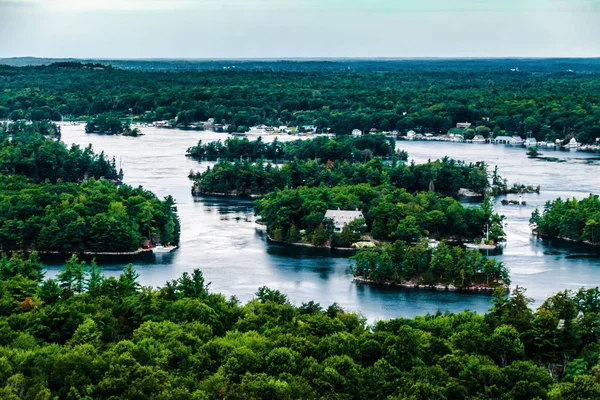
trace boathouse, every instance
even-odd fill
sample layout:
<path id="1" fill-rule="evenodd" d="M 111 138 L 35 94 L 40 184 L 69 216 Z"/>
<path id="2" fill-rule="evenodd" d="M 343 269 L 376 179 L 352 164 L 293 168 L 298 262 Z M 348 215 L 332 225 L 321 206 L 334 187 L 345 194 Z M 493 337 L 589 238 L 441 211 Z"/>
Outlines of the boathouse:
<path id="1" fill-rule="evenodd" d="M 490 141 L 495 144 L 508 144 L 511 142 L 512 138 L 513 137 L 507 136 L 498 136 Z"/>

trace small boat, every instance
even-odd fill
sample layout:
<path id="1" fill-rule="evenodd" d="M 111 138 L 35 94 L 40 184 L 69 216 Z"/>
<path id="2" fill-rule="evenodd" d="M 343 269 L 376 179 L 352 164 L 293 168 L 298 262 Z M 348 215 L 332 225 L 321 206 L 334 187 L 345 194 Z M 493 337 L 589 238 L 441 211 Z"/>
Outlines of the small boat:
<path id="1" fill-rule="evenodd" d="M 486 241 L 490 242 L 489 241 L 489 225 L 486 225 L 486 229 L 484 232 L 486 238 L 485 241 L 482 237 L 481 243 L 477 244 L 478 243 L 466 243 L 465 246 L 466 248 L 474 250 L 494 250 L 498 247 L 497 246 L 493 244 L 486 244 Z"/>
<path id="2" fill-rule="evenodd" d="M 176 246 L 164 246 L 159 244 L 152 248 L 152 252 L 155 253 L 169 253 L 176 249 L 178 247 Z"/>

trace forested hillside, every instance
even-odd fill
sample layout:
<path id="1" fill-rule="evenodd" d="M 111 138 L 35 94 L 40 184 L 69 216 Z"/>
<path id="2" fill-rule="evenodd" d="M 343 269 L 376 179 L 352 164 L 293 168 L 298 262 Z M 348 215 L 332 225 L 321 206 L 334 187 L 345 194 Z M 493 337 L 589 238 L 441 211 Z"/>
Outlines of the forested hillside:
<path id="1" fill-rule="evenodd" d="M 597 328 L 600 299 L 599 288 L 555 294 L 533 312 L 524 289 L 517 289 L 508 298 L 502 289 L 496 293 L 486 316 L 469 312 L 440 314 L 377 322 L 369 327 L 362 316 L 342 310 L 337 304 L 321 305 L 312 301 L 294 306 L 282 292 L 265 287 L 259 288 L 254 299 L 243 305 L 236 299 L 209 292 L 200 270 L 188 273 L 158 289 L 140 287 L 135 270 L 129 264 L 118 279 L 104 276 L 94 262 L 89 266 L 72 257 L 55 279 L 44 280 L 36 253 L 25 259 L 19 256 L 0 257 L 0 399 L 136 399 L 177 400 L 236 399 L 443 399 L 599 399 L 600 335 Z"/>

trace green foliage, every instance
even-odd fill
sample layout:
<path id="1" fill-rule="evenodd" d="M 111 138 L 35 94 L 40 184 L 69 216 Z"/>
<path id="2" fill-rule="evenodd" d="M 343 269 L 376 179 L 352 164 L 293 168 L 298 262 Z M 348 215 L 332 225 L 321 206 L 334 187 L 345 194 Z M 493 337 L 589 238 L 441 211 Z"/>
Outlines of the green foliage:
<path id="1" fill-rule="evenodd" d="M 457 246 L 448 246 L 445 242 L 441 242 L 436 248 L 429 248 L 427 242 L 423 240 L 414 246 L 410 246 L 404 241 L 398 241 L 386 245 L 381 249 L 372 249 L 360 250 L 352 258 L 355 262 L 353 268 L 354 275 L 378 283 L 392 283 L 401 284 L 409 282 L 422 285 L 451 284 L 459 288 L 468 287 L 473 285 L 492 286 L 510 284 L 508 270 L 501 262 L 483 257 L 480 252 L 467 250 Z"/>
<path id="2" fill-rule="evenodd" d="M 596 245 L 600 240 L 600 224 L 596 221 L 600 221 L 600 196 L 591 194 L 588 197 L 578 201 L 574 198 L 570 200 L 563 200 L 560 198 L 546 203 L 542 214 L 536 209 L 533 213 L 530 222 L 537 233 L 545 236 L 569 239 L 579 241 L 587 241 Z"/>
<path id="3" fill-rule="evenodd" d="M 362 210 L 366 223 L 356 222 L 361 225 L 356 232 L 370 232 L 375 239 L 392 241 L 396 240 L 415 241 L 424 236 L 452 238 L 478 238 L 489 220 L 489 216 L 484 209 L 475 207 L 464 207 L 456 200 L 430 192 L 421 192 L 413 195 L 404 190 L 383 185 L 376 187 L 364 184 L 350 186 L 340 185 L 330 188 L 322 185 L 318 187 L 302 187 L 270 193 L 255 202 L 255 211 L 266 225 L 272 238 L 284 241 L 292 227 L 300 231 L 305 230 L 307 235 L 311 237 L 323 222 L 327 209 Z M 324 232 L 319 231 L 317 243 L 325 243 Z"/>
<path id="4" fill-rule="evenodd" d="M 276 137 L 272 143 L 263 143 L 261 136 L 256 141 L 251 141 L 246 138 L 228 138 L 223 144 L 221 140 L 203 145 L 201 140 L 196 147 L 189 148 L 187 154 L 192 157 L 200 159 L 209 158 L 246 158 L 253 160 L 264 158 L 274 160 L 278 159 L 291 160 L 298 159 L 302 160 L 317 159 L 323 164 L 329 161 L 355 161 L 362 162 L 367 161 L 373 157 L 391 157 L 395 155 L 395 141 L 383 135 L 369 135 L 361 137 L 341 136 L 336 138 L 318 137 L 313 139 L 279 142 Z"/>
<path id="5" fill-rule="evenodd" d="M 296 159 L 280 165 L 265 163 L 261 158 L 257 162 L 236 160 L 220 160 L 217 164 L 203 172 L 190 176 L 194 183 L 193 192 L 198 194 L 205 193 L 218 193 L 243 196 L 250 195 L 262 195 L 278 190 L 303 186 L 313 187 L 323 185 L 330 187 L 366 183 L 372 186 L 387 185 L 405 189 L 410 192 L 428 191 L 432 182 L 436 192 L 449 196 L 456 196 L 461 188 L 466 188 L 483 194 L 488 188 L 486 163 L 465 163 L 446 158 L 437 161 L 419 165 L 412 164 L 408 165 L 394 161 L 390 164 L 384 162 L 379 157 L 365 162 L 334 162 L 330 160 L 324 164 L 312 159 Z"/>
<path id="6" fill-rule="evenodd" d="M 86 133 L 98 133 L 119 134 L 123 133 L 127 130 L 129 130 L 129 123 L 124 123 L 117 117 L 111 114 L 104 113 L 88 120 L 85 129 Z"/>
<path id="7" fill-rule="evenodd" d="M 177 243 L 179 239 L 179 223 L 174 200 L 169 196 L 162 202 L 153 194 L 140 187 L 134 189 L 126 185 L 118 186 L 108 180 L 118 178 L 113 160 L 110 164 L 102 153 L 96 157 L 89 146 L 83 151 L 74 145 L 69 151 L 64 144 L 44 135 L 42 131 L 50 129 L 39 124 L 10 126 L 11 140 L 5 138 L 0 144 L 0 235 L 0 250 L 33 250 L 75 253 L 85 251 L 108 252 L 125 252 L 138 250 L 143 240 L 167 243 Z"/>
<path id="8" fill-rule="evenodd" d="M 53 124 L 41 122 L 32 124 L 16 123 L 11 124 L 6 128 L 6 137 L 3 137 L 2 125 L 0 125 L 0 173 L 4 175 L 22 175 L 27 177 L 32 181 L 38 183 L 48 180 L 53 183 L 58 181 L 67 182 L 80 182 L 88 178 L 105 179 L 115 179 L 119 177 L 116 169 L 114 158 L 111 163 L 103 153 L 96 155 L 90 146 L 82 150 L 79 146 L 73 145 L 70 149 L 61 142 L 53 139 L 60 138 L 60 128 Z M 7 139 L 10 134 L 11 140 Z"/>
<path id="9" fill-rule="evenodd" d="M 0 398 L 7 399 L 171 399 L 264 398 L 301 399 L 333 398 L 412 399 L 496 398 L 511 399 L 594 399 L 600 392 L 596 373 L 600 348 L 599 337 L 585 334 L 600 309 L 599 288 L 561 293 L 548 299 L 536 313 L 530 310 L 521 288 L 508 298 L 500 291 L 489 314 L 483 316 L 467 311 L 382 321 L 368 327 L 361 316 L 345 312 L 336 303 L 325 309 L 312 301 L 295 308 L 280 291 L 262 287 L 245 306 L 207 291 L 201 271 L 196 270 L 158 289 L 140 288 L 135 271 L 128 265 L 118 279 L 104 277 L 72 257 L 60 274 L 83 268 L 85 287 L 95 287 L 94 292 L 64 292 L 51 279 L 40 284 L 39 294 L 50 301 L 39 301 L 36 296 L 20 301 L 8 290 L 22 274 L 8 275 L 0 283 Z M 415 251 L 398 241 L 388 252 Z M 375 264 L 380 256 L 375 252 L 363 252 L 364 263 L 375 254 Z M 28 264 L 33 271 L 23 271 L 25 276 L 35 275 L 35 264 Z M 453 250 L 440 243 L 442 254 Z M 554 322 L 564 319 L 561 328 Z M 397 262 L 390 253 L 389 263 Z"/>
<path id="10" fill-rule="evenodd" d="M 172 200 L 161 201 L 151 193 L 141 188 L 134 188 L 124 185 L 118 187 L 107 181 L 89 180 L 83 183 L 34 184 L 21 177 L 0 177 L 0 249 L 6 250 L 25 249 L 66 252 L 79 252 L 84 250 L 97 251 L 123 252 L 137 250 L 145 238 L 155 242 L 178 243 L 178 222 Z"/>

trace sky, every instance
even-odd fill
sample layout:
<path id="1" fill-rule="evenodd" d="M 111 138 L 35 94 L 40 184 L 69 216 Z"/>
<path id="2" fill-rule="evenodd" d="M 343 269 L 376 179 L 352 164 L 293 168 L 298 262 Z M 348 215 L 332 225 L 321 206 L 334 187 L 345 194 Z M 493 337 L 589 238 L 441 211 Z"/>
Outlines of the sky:
<path id="1" fill-rule="evenodd" d="M 433 57 L 600 57 L 600 0 L 0 0 L 0 57 L 107 58 L 275 58 L 383 57 L 413 58 Z"/>

